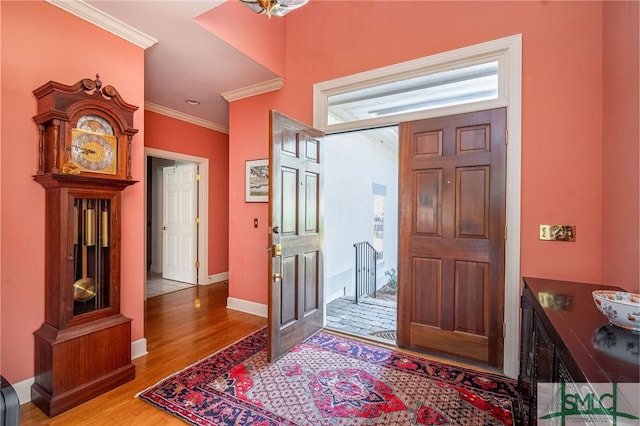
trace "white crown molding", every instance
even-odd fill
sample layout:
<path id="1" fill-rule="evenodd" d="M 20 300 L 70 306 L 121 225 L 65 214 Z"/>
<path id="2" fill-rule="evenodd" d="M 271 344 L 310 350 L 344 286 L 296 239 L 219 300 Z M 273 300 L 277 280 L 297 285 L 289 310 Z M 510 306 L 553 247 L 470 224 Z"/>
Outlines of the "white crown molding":
<path id="1" fill-rule="evenodd" d="M 154 38 L 105 13 L 81 0 L 44 0 L 49 3 L 78 17 L 118 36 L 144 49 L 145 49 L 159 42 Z"/>
<path id="2" fill-rule="evenodd" d="M 149 102 L 144 102 L 144 109 L 153 112 L 203 127 L 222 133 L 228 134 L 229 130 L 227 126 L 224 126 L 211 121 L 206 120 L 187 114 L 174 110 Z"/>
<path id="3" fill-rule="evenodd" d="M 221 94 L 222 97 L 229 102 L 265 93 L 281 89 L 284 84 L 284 80 L 281 78 L 277 78 L 272 80 L 250 86 L 243 88 L 230 91 Z"/>

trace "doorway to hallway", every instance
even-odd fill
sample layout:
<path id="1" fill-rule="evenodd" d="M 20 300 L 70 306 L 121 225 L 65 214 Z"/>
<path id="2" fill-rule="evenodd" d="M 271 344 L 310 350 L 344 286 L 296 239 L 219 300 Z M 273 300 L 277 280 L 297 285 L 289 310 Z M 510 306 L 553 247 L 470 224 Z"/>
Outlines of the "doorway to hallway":
<path id="1" fill-rule="evenodd" d="M 208 223 L 205 208 L 208 202 L 208 159 L 167 151 L 150 148 L 145 148 L 146 184 L 145 190 L 146 244 L 146 275 L 145 290 L 146 298 L 194 285 L 207 283 L 208 261 L 207 235 Z M 185 167 L 195 170 L 199 176 L 198 185 L 190 184 L 191 191 L 197 192 L 189 196 L 192 207 L 188 212 L 191 222 L 198 220 L 197 227 L 192 224 L 187 237 L 196 242 L 190 243 L 191 249 L 189 264 L 194 266 L 188 275 L 190 279 L 183 279 L 178 276 L 162 274 L 166 270 L 167 254 L 185 251 L 180 247 L 170 247 L 169 243 L 177 245 L 181 238 L 164 239 L 167 225 L 165 218 L 171 216 L 165 213 L 166 203 L 162 200 L 167 197 L 164 183 L 167 169 Z M 181 234 L 182 229 L 178 227 L 171 232 Z M 181 200 L 174 200 L 174 204 L 179 205 L 184 204 Z"/>

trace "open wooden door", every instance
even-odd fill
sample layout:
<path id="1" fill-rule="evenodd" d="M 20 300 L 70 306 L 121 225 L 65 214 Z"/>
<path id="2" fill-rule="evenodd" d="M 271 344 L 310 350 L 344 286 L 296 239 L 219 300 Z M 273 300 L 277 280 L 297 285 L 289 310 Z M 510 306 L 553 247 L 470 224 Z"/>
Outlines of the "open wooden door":
<path id="1" fill-rule="evenodd" d="M 501 369 L 503 362 L 504 281 L 505 222 L 506 109 L 492 110 L 404 123 L 400 127 L 400 247 L 398 317 L 398 346 L 436 352 L 479 361 Z"/>
<path id="2" fill-rule="evenodd" d="M 269 226 L 271 243 L 269 265 L 268 356 L 271 362 L 323 327 L 323 286 L 321 245 L 322 205 L 321 153 L 323 133 L 272 110 L 270 119 L 271 149 L 269 168 Z"/>

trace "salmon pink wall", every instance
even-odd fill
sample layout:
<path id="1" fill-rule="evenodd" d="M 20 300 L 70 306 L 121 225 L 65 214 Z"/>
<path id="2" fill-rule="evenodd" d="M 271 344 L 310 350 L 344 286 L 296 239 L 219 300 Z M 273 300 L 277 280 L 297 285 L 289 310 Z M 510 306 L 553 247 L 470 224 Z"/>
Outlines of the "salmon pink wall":
<path id="1" fill-rule="evenodd" d="M 640 50 L 639 41 L 640 4 L 636 0 L 626 2 L 604 2 L 604 95 L 603 168 L 603 219 L 602 226 L 603 242 L 602 247 L 603 281 L 617 285 L 634 292 L 640 292 L 640 228 L 639 212 L 640 208 L 639 141 L 640 137 L 639 80 L 640 71 L 638 54 Z"/>
<path id="2" fill-rule="evenodd" d="M 1 6 L 1 56 L 2 70 L 1 91 L 1 152 L 0 176 L 1 200 L 0 220 L 2 231 L 0 237 L 1 263 L 0 290 L 2 294 L 0 310 L 0 368 L 3 376 L 13 383 L 34 377 L 34 332 L 44 320 L 44 257 L 45 191 L 31 178 L 37 168 L 37 129 L 32 117 L 38 112 L 32 90 L 51 80 L 71 85 L 83 78 L 93 78 L 98 72 L 104 84 L 113 85 L 128 103 L 142 106 L 144 101 L 143 50 L 66 12 L 43 1 L 2 1 Z M 139 183 L 126 189 L 122 198 L 122 259 L 121 312 L 132 319 L 132 340 L 143 338 L 144 244 L 143 185 Z M 132 166 L 134 180 L 143 181 L 143 164 L 144 116 L 141 109 L 135 113 L 134 124 L 140 131 L 133 139 Z"/>
<path id="3" fill-rule="evenodd" d="M 602 269 L 601 261 L 603 86 L 602 2 L 367 2 L 366 8 L 353 1 L 312 2 L 287 16 L 287 33 L 285 86 L 276 94 L 268 94 L 233 102 L 231 108 L 230 133 L 230 278 L 230 296 L 261 303 L 267 303 L 266 229 L 257 233 L 250 225 L 253 216 L 267 217 L 267 205 L 257 206 L 244 204 L 242 167 L 245 160 L 268 155 L 268 110 L 273 108 L 304 122 L 312 124 L 312 84 L 327 80 L 516 34 L 523 34 L 521 273 L 525 275 L 582 281 L 600 282 Z M 574 244 L 538 241 L 538 224 L 568 224 L 577 226 L 577 240 Z M 233 241 L 243 241 L 242 247 L 234 247 Z"/>
<path id="4" fill-rule="evenodd" d="M 268 220 L 268 203 L 245 203 L 245 160 L 265 159 L 269 157 L 269 114 L 263 106 L 249 100 L 230 103 L 230 127 L 235 129 L 232 137 L 237 142 L 230 146 L 229 200 L 231 213 L 229 220 L 229 295 L 234 298 L 266 304 L 267 294 L 266 280 L 268 264 L 267 260 L 268 234 L 267 228 Z M 261 96 L 268 104 L 275 104 L 280 96 L 280 92 L 272 92 Z M 256 229 L 253 222 L 257 217 L 259 225 Z M 245 123 L 251 123 L 250 127 Z"/>
<path id="5" fill-rule="evenodd" d="M 228 135 L 149 111 L 145 111 L 145 146 L 172 152 L 196 156 L 209 159 L 209 163 L 208 246 L 208 275 L 228 272 L 228 222 L 229 212 L 227 208 L 229 191 L 228 178 Z"/>
<path id="6" fill-rule="evenodd" d="M 231 0 L 197 17 L 195 21 L 214 34 L 228 42 L 228 43 L 280 77 L 284 76 L 285 38 L 285 20 L 276 18 L 268 19 L 264 16 L 254 13 L 240 2 Z M 248 32 L 242 29 L 250 29 Z"/>

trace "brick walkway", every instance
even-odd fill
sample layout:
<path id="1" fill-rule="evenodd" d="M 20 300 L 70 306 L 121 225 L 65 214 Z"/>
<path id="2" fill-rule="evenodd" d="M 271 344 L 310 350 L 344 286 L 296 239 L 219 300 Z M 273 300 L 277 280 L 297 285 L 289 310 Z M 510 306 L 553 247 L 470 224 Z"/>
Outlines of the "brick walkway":
<path id="1" fill-rule="evenodd" d="M 354 297 L 344 297 L 335 300 L 327 304 L 326 317 L 326 328 L 353 334 L 370 339 L 377 340 L 387 343 L 396 344 L 396 334 L 397 314 L 396 303 L 392 301 L 381 300 L 367 297 L 358 304 L 354 304 Z"/>

